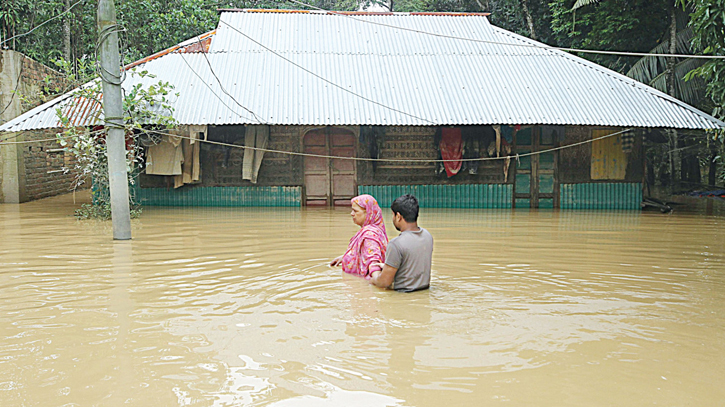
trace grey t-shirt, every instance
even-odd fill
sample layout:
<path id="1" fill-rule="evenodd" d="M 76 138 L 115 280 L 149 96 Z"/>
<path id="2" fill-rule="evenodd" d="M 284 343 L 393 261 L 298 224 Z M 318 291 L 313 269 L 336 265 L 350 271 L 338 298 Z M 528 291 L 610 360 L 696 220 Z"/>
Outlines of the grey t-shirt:
<path id="1" fill-rule="evenodd" d="M 433 239 L 431 235 L 427 230 L 421 228 L 417 231 L 404 231 L 400 235 L 389 242 L 386 253 L 385 264 L 397 269 L 393 284 L 393 288 L 397 291 L 410 292 L 429 288 L 430 280 L 433 245 Z"/>

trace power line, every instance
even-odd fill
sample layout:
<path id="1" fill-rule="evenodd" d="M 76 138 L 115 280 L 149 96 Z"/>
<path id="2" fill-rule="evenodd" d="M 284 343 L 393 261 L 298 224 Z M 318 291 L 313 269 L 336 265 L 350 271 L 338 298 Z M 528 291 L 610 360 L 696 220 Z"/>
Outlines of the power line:
<path id="1" fill-rule="evenodd" d="M 203 55 L 211 73 L 214 77 L 219 85 L 222 91 L 234 101 L 238 105 L 248 112 L 252 114 L 257 121 L 262 124 L 268 124 L 267 122 L 263 122 L 253 111 L 244 106 L 233 96 L 228 92 L 227 92 L 219 78 L 214 71 L 210 62 L 203 48 L 203 44 L 201 41 L 200 37 L 197 36 L 197 41 L 202 48 L 200 52 Z M 180 55 L 184 53 L 179 52 Z"/>
<path id="2" fill-rule="evenodd" d="M 213 90 L 209 84 L 207 84 L 205 80 L 201 77 L 197 71 L 193 69 L 193 68 L 185 58 L 184 59 L 183 53 L 179 53 L 181 58 L 187 66 L 200 80 L 209 90 L 222 104 L 239 117 L 244 117 L 237 112 L 222 99 L 220 95 Z M 233 97 L 232 99 L 238 104 L 239 104 Z M 251 111 L 247 109 L 242 106 L 246 110 Z"/>
<path id="3" fill-rule="evenodd" d="M 458 40 L 498 45 L 514 46 L 519 47 L 572 52 L 637 57 L 671 57 L 684 58 L 707 59 L 725 59 L 725 56 L 715 55 L 698 55 L 659 53 L 655 54 L 651 53 L 630 52 L 622 51 L 610 51 L 559 47 L 549 46 L 542 43 L 542 45 L 528 44 L 509 43 L 462 37 L 430 32 L 419 30 L 358 18 L 347 13 L 328 10 L 296 0 L 285 0 L 287 1 L 338 16 L 349 18 L 357 21 L 380 26 L 427 35 Z"/>
<path id="4" fill-rule="evenodd" d="M 79 0 L 72 5 L 66 10 L 55 16 L 47 20 L 25 33 L 16 35 L 5 40 L 0 42 L 0 46 L 11 40 L 28 35 L 34 31 L 47 23 L 60 17 L 70 12 L 74 7 L 80 3 L 87 1 L 85 0 Z"/>
<path id="5" fill-rule="evenodd" d="M 17 138 L 20 135 L 16 135 L 16 136 L 2 140 L 0 140 L 0 145 L 23 144 L 30 144 L 44 142 L 53 141 L 57 141 L 60 139 L 66 139 L 71 138 L 76 136 L 74 135 L 58 136 L 54 138 L 38 139 L 34 140 L 14 141 L 6 141 L 13 138 Z M 102 132 L 106 130 L 97 130 L 92 132 L 87 133 L 87 135 L 90 135 Z"/>
<path id="6" fill-rule="evenodd" d="M 220 19 L 220 22 L 224 24 L 256 44 L 275 55 L 304 71 L 322 80 L 327 83 L 344 91 L 364 100 L 382 107 L 434 125 L 438 125 L 435 122 L 403 111 L 383 104 L 356 93 L 321 76 L 315 73 L 280 54 L 244 33 L 235 27 Z"/>

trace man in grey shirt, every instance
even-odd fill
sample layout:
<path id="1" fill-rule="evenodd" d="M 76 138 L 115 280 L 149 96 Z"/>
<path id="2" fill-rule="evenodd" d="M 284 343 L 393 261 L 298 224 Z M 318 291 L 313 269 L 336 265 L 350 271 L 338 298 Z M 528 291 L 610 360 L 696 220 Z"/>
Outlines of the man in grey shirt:
<path id="1" fill-rule="evenodd" d="M 393 223 L 396 229 L 401 232 L 399 236 L 389 242 L 385 256 L 385 262 L 382 266 L 382 270 L 374 272 L 370 281 L 376 286 L 383 288 L 391 288 L 397 291 L 410 292 L 429 288 L 430 281 L 433 244 L 433 239 L 429 232 L 417 225 L 419 207 L 417 198 L 410 194 L 406 194 L 396 199 L 391 206 L 393 213 Z"/>

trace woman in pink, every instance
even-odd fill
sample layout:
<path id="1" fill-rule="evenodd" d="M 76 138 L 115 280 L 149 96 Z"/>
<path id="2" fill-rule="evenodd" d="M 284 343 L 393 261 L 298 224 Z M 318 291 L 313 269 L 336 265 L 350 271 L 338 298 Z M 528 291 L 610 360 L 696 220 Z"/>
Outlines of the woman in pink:
<path id="1" fill-rule="evenodd" d="M 361 195 L 351 199 L 352 207 L 351 215 L 354 223 L 362 227 L 351 239 L 345 254 L 334 259 L 329 265 L 334 266 L 342 265 L 342 270 L 347 273 L 359 275 L 367 279 L 371 278 L 373 272 L 381 269 L 379 263 L 384 262 L 388 241 L 381 210 L 375 198 L 369 195 Z"/>

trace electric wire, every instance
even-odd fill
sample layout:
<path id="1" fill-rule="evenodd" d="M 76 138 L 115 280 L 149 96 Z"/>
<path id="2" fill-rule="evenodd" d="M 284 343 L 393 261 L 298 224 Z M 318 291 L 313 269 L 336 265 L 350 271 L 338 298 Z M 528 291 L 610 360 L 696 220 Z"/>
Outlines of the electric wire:
<path id="1" fill-rule="evenodd" d="M 43 142 L 56 141 L 60 139 L 67 139 L 72 138 L 78 135 L 69 135 L 61 136 L 59 135 L 54 138 L 39 139 L 18 141 L 6 141 L 11 139 L 11 138 L 0 140 L 0 145 L 28 144 L 40 143 Z M 90 135 L 97 134 L 101 133 L 105 131 L 105 129 L 101 129 L 86 133 L 83 134 Z M 13 136 L 12 138 L 17 138 L 20 134 Z"/>
<path id="2" fill-rule="evenodd" d="M 119 55 L 119 62 L 122 63 L 118 73 L 108 71 L 100 62 L 98 57 L 99 49 L 108 38 L 115 33 L 125 33 L 126 29 L 121 25 L 114 23 L 104 28 L 99 34 L 99 38 L 94 49 L 95 55 L 97 73 L 101 80 L 109 83 L 113 85 L 119 86 L 126 80 L 126 71 L 123 67 L 123 49 L 126 47 L 118 46 L 121 51 Z M 108 76 L 112 77 L 110 80 Z"/>
<path id="3" fill-rule="evenodd" d="M 557 47 L 545 45 L 508 43 L 478 39 L 441 34 L 392 25 L 358 18 L 343 12 L 339 12 L 328 10 L 296 0 L 284 0 L 334 15 L 348 18 L 365 23 L 406 31 L 427 35 L 458 40 L 498 45 L 515 46 L 520 47 L 583 53 L 638 57 L 672 57 L 685 58 L 708 59 L 725 59 L 725 56 L 719 55 L 676 54 L 663 53 L 661 54 L 620 51 L 612 51 Z M 535 41 L 528 38 L 525 38 L 530 41 Z"/>
<path id="4" fill-rule="evenodd" d="M 19 38 L 28 35 L 37 29 L 51 21 L 56 19 L 70 12 L 74 7 L 80 3 L 87 1 L 85 0 L 79 0 L 68 8 L 68 9 L 49 19 L 40 24 L 28 31 L 24 33 L 13 36 L 7 39 L 0 42 L 0 46 L 16 38 Z"/>
<path id="5" fill-rule="evenodd" d="M 432 121 L 403 111 L 386 105 L 366 97 L 335 83 L 308 69 L 300 65 L 288 58 L 276 52 L 228 23 L 222 20 L 219 21 L 232 29 L 269 52 L 288 62 L 298 68 L 306 72 L 331 85 L 355 96 L 369 102 L 387 109 L 434 125 L 438 125 L 438 123 Z"/>
<path id="6" fill-rule="evenodd" d="M 233 96 L 225 89 L 221 81 L 215 72 L 203 48 L 204 46 L 202 42 L 201 43 L 201 38 L 197 36 L 197 41 L 202 48 L 200 53 L 203 55 L 211 73 L 214 77 L 219 85 L 221 90 L 229 97 L 239 106 L 248 112 L 252 114 L 257 121 L 261 124 L 270 124 L 258 117 L 258 115 L 248 108 L 244 106 Z M 179 52 L 179 53 L 183 59 L 183 52 Z"/>
<path id="7" fill-rule="evenodd" d="M 236 111 L 223 100 L 221 96 L 212 89 L 210 85 L 206 83 L 206 82 L 200 75 L 197 71 L 193 69 L 193 68 L 185 58 L 181 52 L 180 54 L 179 54 L 181 58 L 187 66 L 195 75 L 223 105 L 238 116 L 247 119 L 249 118 L 243 116 Z"/>

